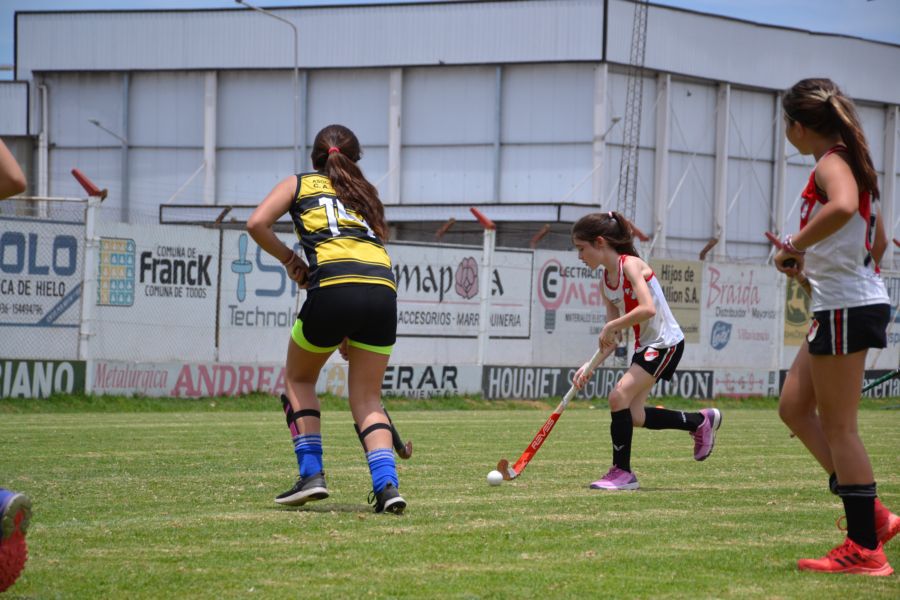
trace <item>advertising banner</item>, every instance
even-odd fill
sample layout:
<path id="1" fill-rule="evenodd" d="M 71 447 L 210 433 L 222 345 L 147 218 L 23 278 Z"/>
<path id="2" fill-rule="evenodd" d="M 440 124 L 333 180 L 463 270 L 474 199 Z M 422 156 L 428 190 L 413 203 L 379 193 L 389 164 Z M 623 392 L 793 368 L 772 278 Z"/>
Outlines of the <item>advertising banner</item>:
<path id="1" fill-rule="evenodd" d="M 141 395 L 152 397 L 180 397 L 191 398 L 241 395 L 256 392 L 268 393 L 278 397 L 285 391 L 284 365 L 252 363 L 134 363 L 118 361 L 97 361 L 94 365 L 94 394 Z M 481 369 L 473 365 L 389 365 L 382 384 L 382 395 L 427 398 L 474 393 L 480 392 Z M 347 397 L 347 362 L 339 360 L 325 365 L 318 380 L 317 392 Z M 83 388 L 84 366 L 81 362 L 81 384 Z"/>
<path id="2" fill-rule="evenodd" d="M 245 231 L 224 231 L 222 237 L 222 258 L 221 293 L 219 311 L 219 360 L 226 362 L 254 361 L 272 363 L 284 363 L 290 337 L 290 332 L 306 293 L 290 280 L 280 262 L 260 248 Z M 278 233 L 279 239 L 300 254 L 299 242 L 294 234 Z"/>
<path id="3" fill-rule="evenodd" d="M 533 256 L 531 251 L 499 250 L 494 253 L 491 282 L 481 282 L 481 249 L 457 246 L 416 244 L 391 244 L 388 248 L 392 261 L 398 291 L 398 336 L 477 337 L 480 317 L 480 289 L 486 285 L 490 286 L 491 296 L 488 329 L 491 338 L 529 338 L 531 327 L 531 288 Z"/>
<path id="4" fill-rule="evenodd" d="M 900 397 L 900 377 L 894 377 L 874 387 L 869 391 L 865 392 L 864 397 L 871 398 L 895 398 Z M 888 370 L 866 370 L 864 374 L 863 387 L 883 376 L 893 372 Z"/>
<path id="5" fill-rule="evenodd" d="M 649 262 L 662 289 L 667 302 L 684 334 L 686 344 L 697 344 L 700 340 L 701 305 L 702 294 L 703 263 L 696 261 L 684 261 L 660 259 L 654 259 Z"/>
<path id="6" fill-rule="evenodd" d="M 599 333 L 606 320 L 606 311 L 600 292 L 602 269 L 591 270 L 578 259 L 574 251 L 536 251 L 534 255 L 535 271 L 533 283 L 533 343 L 531 363 L 564 366 L 579 365 L 589 358 L 597 344 Z"/>
<path id="7" fill-rule="evenodd" d="M 784 337 L 783 342 L 785 346 L 801 346 L 810 328 L 810 321 L 812 314 L 810 310 L 811 302 L 810 297 L 793 278 L 787 278 L 784 306 Z"/>
<path id="8" fill-rule="evenodd" d="M 779 395 L 778 378 L 778 372 L 773 370 L 723 369 L 718 369 L 714 371 L 713 391 L 715 397 L 745 398 L 752 397 L 773 397 Z"/>
<path id="9" fill-rule="evenodd" d="M 90 341 L 90 358 L 143 361 L 184 359 L 211 360 L 215 357 L 216 292 L 218 269 L 218 231 L 174 226 L 132 225 L 119 223 L 98 223 L 99 246 L 97 294 Z"/>
<path id="10" fill-rule="evenodd" d="M 81 318 L 84 225 L 79 223 L 26 219 L 0 218 L 0 353 L 7 357 L 30 358 L 72 359 L 77 358 L 78 334 Z"/>
<path id="11" fill-rule="evenodd" d="M 769 369 L 776 365 L 778 356 L 777 321 L 778 294 L 777 277 L 782 276 L 774 268 L 760 265 L 739 265 L 717 263 L 704 265 L 703 284 L 700 356 L 686 351 L 684 364 L 720 367 L 738 367 L 752 369 Z"/>
<path id="12" fill-rule="evenodd" d="M 533 399 L 563 396 L 569 390 L 572 378 L 579 368 L 494 366 L 485 366 L 482 384 L 486 398 L 492 399 Z M 713 398 L 713 370 L 686 370 L 679 369 L 670 382 L 660 381 L 652 388 L 651 397 L 674 397 L 704 399 Z M 605 400 L 627 369 L 623 368 L 598 368 L 582 389 L 577 394 L 576 398 Z"/>
<path id="13" fill-rule="evenodd" d="M 21 360 L 0 358 L 0 398 L 45 398 L 57 393 L 80 394 L 85 392 L 85 363 L 81 361 L 35 360 Z"/>

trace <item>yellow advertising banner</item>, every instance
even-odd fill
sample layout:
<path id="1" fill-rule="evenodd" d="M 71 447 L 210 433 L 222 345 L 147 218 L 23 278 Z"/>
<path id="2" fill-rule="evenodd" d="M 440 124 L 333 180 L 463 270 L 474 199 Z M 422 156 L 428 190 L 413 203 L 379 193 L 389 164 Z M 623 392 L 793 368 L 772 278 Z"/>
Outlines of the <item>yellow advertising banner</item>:
<path id="1" fill-rule="evenodd" d="M 671 309 L 685 336 L 686 343 L 699 343 L 702 281 L 702 263 L 695 261 L 652 259 L 650 263 Z"/>
<path id="2" fill-rule="evenodd" d="M 788 277 L 786 289 L 784 317 L 784 346 L 801 346 L 808 332 L 811 315 L 810 310 L 810 298 L 794 279 Z"/>

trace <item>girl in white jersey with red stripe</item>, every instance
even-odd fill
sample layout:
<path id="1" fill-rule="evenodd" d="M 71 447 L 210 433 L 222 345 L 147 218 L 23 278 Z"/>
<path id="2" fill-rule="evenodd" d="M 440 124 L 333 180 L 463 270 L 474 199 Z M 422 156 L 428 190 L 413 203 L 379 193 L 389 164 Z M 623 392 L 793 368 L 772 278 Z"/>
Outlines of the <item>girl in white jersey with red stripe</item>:
<path id="1" fill-rule="evenodd" d="M 807 337 L 787 375 L 780 399 L 779 415 L 830 475 L 830 487 L 843 501 L 847 522 L 847 539 L 821 559 L 801 559 L 797 566 L 802 570 L 888 575 L 892 573 L 882 546 L 900 530 L 900 519 L 878 501 L 872 467 L 857 430 L 857 415 L 868 348 L 885 348 L 891 303 L 877 266 L 888 242 L 879 210 L 877 176 L 853 103 L 828 79 L 805 79 L 793 86 L 782 98 L 787 138 L 802 154 L 814 156 L 817 162 L 804 193 L 799 232 L 785 237 L 782 250 L 775 255 L 775 267 L 793 278 L 804 272 L 811 285 L 814 318 Z"/>
<path id="2" fill-rule="evenodd" d="M 633 231 L 623 216 L 615 212 L 589 214 L 573 225 L 572 238 L 580 258 L 591 270 L 603 266 L 605 271 L 601 287 L 607 312 L 607 321 L 599 336 L 599 347 L 606 349 L 616 344 L 622 330 L 633 327 L 635 336 L 635 350 L 630 368 L 617 383 L 609 398 L 611 417 L 610 431 L 613 449 L 612 467 L 602 478 L 590 484 L 590 488 L 604 490 L 637 490 L 639 485 L 630 463 L 633 426 L 651 429 L 676 429 L 690 432 L 694 440 L 694 459 L 704 461 L 713 450 L 716 432 L 722 422 L 719 409 L 706 409 L 691 413 L 644 406 L 653 385 L 660 379 L 671 380 L 684 350 L 684 336 L 669 307 L 651 267 L 639 257 L 633 245 Z M 585 364 L 575 373 L 574 382 L 580 389 L 590 375 Z"/>

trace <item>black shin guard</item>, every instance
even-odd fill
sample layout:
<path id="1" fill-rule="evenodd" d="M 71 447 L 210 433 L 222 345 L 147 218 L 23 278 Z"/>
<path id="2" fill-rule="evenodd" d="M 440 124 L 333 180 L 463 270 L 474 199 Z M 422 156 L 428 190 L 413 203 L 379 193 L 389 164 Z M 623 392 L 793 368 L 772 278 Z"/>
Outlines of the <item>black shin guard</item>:
<path id="1" fill-rule="evenodd" d="M 398 456 L 402 459 L 409 459 L 412 455 L 412 441 L 404 443 L 386 408 L 382 404 L 382 409 L 387 417 L 392 438 L 392 444 Z M 363 440 L 366 434 L 361 434 L 358 425 L 354 422 L 354 428 L 363 446 L 364 451 L 368 451 Z"/>
<path id="2" fill-rule="evenodd" d="M 296 424 L 296 420 L 299 418 L 310 416 L 321 419 L 321 415 L 320 411 L 313 409 L 303 409 L 299 411 L 294 411 L 286 395 L 282 394 L 281 397 L 282 406 L 285 416 L 287 425 L 293 438 L 300 435 L 299 429 Z"/>
<path id="3" fill-rule="evenodd" d="M 392 432 L 393 435 L 394 430 L 391 424 L 385 423 L 376 423 L 368 427 L 364 430 L 360 432 L 359 426 L 354 422 L 354 427 L 364 451 L 365 452 L 369 452 L 365 442 L 365 438 L 374 431 L 384 429 Z"/>

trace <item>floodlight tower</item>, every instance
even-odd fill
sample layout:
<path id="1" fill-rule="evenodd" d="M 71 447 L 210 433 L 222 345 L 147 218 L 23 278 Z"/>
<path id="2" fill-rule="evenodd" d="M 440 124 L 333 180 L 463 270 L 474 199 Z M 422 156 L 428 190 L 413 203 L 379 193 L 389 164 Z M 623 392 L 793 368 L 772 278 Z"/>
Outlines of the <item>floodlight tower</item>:
<path id="1" fill-rule="evenodd" d="M 626 100 L 623 123 L 623 143 L 618 184 L 618 205 L 621 212 L 630 222 L 635 222 L 636 213 L 637 178 L 639 157 L 638 150 L 640 138 L 643 90 L 643 69 L 645 57 L 648 6 L 648 0 L 636 0 L 635 6 L 630 57 L 627 73 L 627 81 Z"/>

